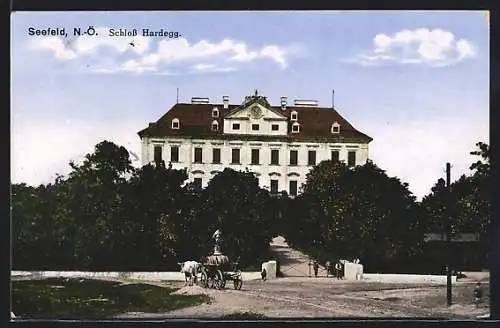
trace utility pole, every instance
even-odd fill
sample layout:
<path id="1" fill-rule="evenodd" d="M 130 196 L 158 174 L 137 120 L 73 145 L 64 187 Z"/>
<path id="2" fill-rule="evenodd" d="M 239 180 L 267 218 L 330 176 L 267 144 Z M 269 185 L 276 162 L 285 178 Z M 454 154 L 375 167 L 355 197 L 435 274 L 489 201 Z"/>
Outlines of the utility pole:
<path id="1" fill-rule="evenodd" d="M 450 163 L 446 163 L 446 182 L 447 192 L 446 190 L 447 195 L 446 200 L 447 198 L 446 225 L 446 243 L 447 255 L 448 263 L 446 267 L 447 271 L 447 305 L 451 307 L 452 301 L 452 280 L 450 264 L 451 252 L 451 241 L 450 243 L 451 235 L 451 214 L 450 212 L 451 202 L 450 173 L 451 167 Z"/>

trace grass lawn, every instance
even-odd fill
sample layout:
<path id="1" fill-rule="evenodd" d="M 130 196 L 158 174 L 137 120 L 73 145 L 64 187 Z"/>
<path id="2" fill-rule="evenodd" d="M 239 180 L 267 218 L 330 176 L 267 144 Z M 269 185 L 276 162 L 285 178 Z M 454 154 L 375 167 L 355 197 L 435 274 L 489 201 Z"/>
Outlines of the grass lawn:
<path id="1" fill-rule="evenodd" d="M 114 315 L 126 312 L 143 312 L 150 313 L 165 312 L 209 302 L 209 297 L 205 295 L 171 295 L 176 289 L 140 283 L 123 284 L 119 282 L 88 279 L 68 279 L 52 278 L 41 280 L 33 280 L 13 281 L 12 308 L 16 316 L 22 319 L 97 319 L 108 318 Z"/>

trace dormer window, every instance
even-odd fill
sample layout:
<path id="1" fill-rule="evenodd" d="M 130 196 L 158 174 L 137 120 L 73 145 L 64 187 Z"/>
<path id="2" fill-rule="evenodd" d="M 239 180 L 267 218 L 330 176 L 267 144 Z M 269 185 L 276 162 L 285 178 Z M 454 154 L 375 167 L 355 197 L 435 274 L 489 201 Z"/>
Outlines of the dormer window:
<path id="1" fill-rule="evenodd" d="M 212 131 L 218 131 L 219 129 L 219 124 L 215 119 L 212 123 Z"/>
<path id="2" fill-rule="evenodd" d="M 337 134 L 340 133 L 340 126 L 338 122 L 334 122 L 331 127 L 331 133 Z"/>
<path id="3" fill-rule="evenodd" d="M 300 131 L 300 127 L 299 123 L 296 122 L 292 124 L 292 133 L 299 133 Z"/>
<path id="4" fill-rule="evenodd" d="M 292 111 L 291 114 L 291 121 L 297 121 L 298 119 L 298 113 L 296 111 Z"/>
<path id="5" fill-rule="evenodd" d="M 179 124 L 179 120 L 178 118 L 174 118 L 172 121 L 172 129 L 179 129 L 180 123 Z"/>
<path id="6" fill-rule="evenodd" d="M 217 118 L 219 117 L 219 109 L 217 108 L 213 108 L 212 111 L 212 117 Z"/>

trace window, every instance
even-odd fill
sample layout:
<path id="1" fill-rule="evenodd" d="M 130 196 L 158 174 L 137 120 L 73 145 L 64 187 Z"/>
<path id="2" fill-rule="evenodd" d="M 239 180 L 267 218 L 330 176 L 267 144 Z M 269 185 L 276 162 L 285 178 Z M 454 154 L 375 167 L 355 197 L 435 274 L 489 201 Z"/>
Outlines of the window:
<path id="1" fill-rule="evenodd" d="M 213 108 L 212 113 L 212 117 L 216 118 L 219 117 L 219 112 L 218 108 Z"/>
<path id="2" fill-rule="evenodd" d="M 290 181 L 289 184 L 289 194 L 292 196 L 296 196 L 297 194 L 297 181 Z"/>
<path id="3" fill-rule="evenodd" d="M 239 130 L 240 128 L 240 124 L 238 123 L 233 123 L 232 127 L 234 131 L 235 130 Z"/>
<path id="4" fill-rule="evenodd" d="M 353 167 L 357 164 L 355 164 L 356 160 L 356 152 L 354 151 L 349 151 L 348 154 L 348 165 L 349 167 Z"/>
<path id="5" fill-rule="evenodd" d="M 231 164 L 240 164 L 240 149 L 232 149 L 232 160 Z"/>
<path id="6" fill-rule="evenodd" d="M 278 193 L 278 180 L 272 179 L 271 182 L 270 189 L 271 193 Z"/>
<path id="7" fill-rule="evenodd" d="M 195 187 L 201 189 L 202 187 L 202 178 L 194 178 L 194 183 Z"/>
<path id="8" fill-rule="evenodd" d="M 154 162 L 157 163 L 162 161 L 162 146 L 154 146 Z"/>
<path id="9" fill-rule="evenodd" d="M 309 166 L 313 166 L 316 165 L 316 151 L 312 150 L 309 150 L 308 153 L 308 164 Z"/>
<path id="10" fill-rule="evenodd" d="M 337 150 L 335 150 L 331 152 L 331 159 L 334 164 L 339 162 L 339 151 Z"/>
<path id="11" fill-rule="evenodd" d="M 277 124 L 272 124 L 271 126 L 271 130 L 274 131 L 278 131 L 279 129 L 279 125 Z"/>
<path id="12" fill-rule="evenodd" d="M 298 163 L 298 151 L 296 150 L 291 150 L 290 153 L 290 165 L 297 165 Z"/>
<path id="13" fill-rule="evenodd" d="M 279 150 L 277 149 L 272 149 L 271 152 L 271 165 L 279 165 Z"/>
<path id="14" fill-rule="evenodd" d="M 220 164 L 221 162 L 221 149 L 219 148 L 213 148 L 213 163 L 216 164 Z"/>
<path id="15" fill-rule="evenodd" d="M 293 121 L 297 121 L 298 119 L 298 113 L 296 111 L 292 111 L 294 112 L 291 112 L 291 120 Z"/>
<path id="16" fill-rule="evenodd" d="M 298 133 L 299 131 L 299 125 L 296 121 L 294 124 L 293 122 L 292 129 L 292 133 Z"/>
<path id="17" fill-rule="evenodd" d="M 251 152 L 251 164 L 256 165 L 260 164 L 259 163 L 259 149 L 252 149 Z"/>
<path id="18" fill-rule="evenodd" d="M 212 123 L 212 131 L 218 131 L 219 129 L 219 124 L 218 122 L 214 120 Z"/>
<path id="19" fill-rule="evenodd" d="M 179 147 L 177 146 L 171 146 L 170 157 L 170 161 L 174 163 L 179 162 Z"/>
<path id="20" fill-rule="evenodd" d="M 339 133 L 340 131 L 340 125 L 336 122 L 335 121 L 332 125 L 331 130 L 332 133 Z"/>
<path id="21" fill-rule="evenodd" d="M 259 129 L 259 124 L 252 124 L 252 130 L 254 131 L 258 131 Z"/>
<path id="22" fill-rule="evenodd" d="M 179 129 L 179 119 L 175 118 L 172 121 L 172 129 Z"/>
<path id="23" fill-rule="evenodd" d="M 202 163 L 202 148 L 195 148 L 194 151 L 194 163 Z"/>

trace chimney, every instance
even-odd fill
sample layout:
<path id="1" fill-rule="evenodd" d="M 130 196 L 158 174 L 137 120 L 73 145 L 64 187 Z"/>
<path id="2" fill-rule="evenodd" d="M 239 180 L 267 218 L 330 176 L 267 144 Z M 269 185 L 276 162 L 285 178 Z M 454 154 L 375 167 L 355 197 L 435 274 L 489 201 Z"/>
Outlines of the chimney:
<path id="1" fill-rule="evenodd" d="M 227 109 L 229 105 L 229 96 L 223 96 L 223 108 Z"/>
<path id="2" fill-rule="evenodd" d="M 287 97 L 281 97 L 281 108 L 282 110 L 286 110 L 287 104 Z"/>
<path id="3" fill-rule="evenodd" d="M 199 97 L 192 97 L 191 102 L 193 104 L 208 104 L 209 102 L 209 98 Z"/>
<path id="4" fill-rule="evenodd" d="M 318 101 L 316 100 L 294 100 L 294 106 L 299 107 L 318 107 Z"/>

